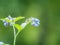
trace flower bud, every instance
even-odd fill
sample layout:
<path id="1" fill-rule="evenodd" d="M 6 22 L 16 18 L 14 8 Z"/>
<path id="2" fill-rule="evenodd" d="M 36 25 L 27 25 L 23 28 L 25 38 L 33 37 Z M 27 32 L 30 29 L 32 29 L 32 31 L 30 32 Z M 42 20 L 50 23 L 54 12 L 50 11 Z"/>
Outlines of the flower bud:
<path id="1" fill-rule="evenodd" d="M 21 24 L 22 28 L 26 28 L 25 27 L 27 24 L 28 23 L 23 23 Z"/>

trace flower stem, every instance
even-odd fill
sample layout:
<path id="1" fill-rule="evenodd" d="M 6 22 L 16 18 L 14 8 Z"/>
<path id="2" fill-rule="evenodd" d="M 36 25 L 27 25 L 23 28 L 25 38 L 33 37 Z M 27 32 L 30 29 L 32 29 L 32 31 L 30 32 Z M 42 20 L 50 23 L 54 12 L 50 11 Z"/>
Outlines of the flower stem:
<path id="1" fill-rule="evenodd" d="M 14 36 L 14 40 L 13 45 L 15 45 L 16 39 L 16 33 L 14 25 L 13 24 Z"/>
<path id="2" fill-rule="evenodd" d="M 20 32 L 19 30 L 16 35 L 16 38 Z"/>
<path id="3" fill-rule="evenodd" d="M 17 33 L 16 33 L 14 25 L 13 24 L 14 34 L 14 40 L 13 45 L 17 44 L 16 43 L 16 39 L 18 35 L 20 32 L 19 30 Z"/>

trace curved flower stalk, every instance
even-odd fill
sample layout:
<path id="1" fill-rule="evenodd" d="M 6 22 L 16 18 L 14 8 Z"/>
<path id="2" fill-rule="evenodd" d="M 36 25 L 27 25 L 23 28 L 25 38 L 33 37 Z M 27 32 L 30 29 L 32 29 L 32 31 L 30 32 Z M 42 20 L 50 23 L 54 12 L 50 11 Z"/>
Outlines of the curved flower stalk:
<path id="1" fill-rule="evenodd" d="M 27 24 L 31 23 L 30 24 L 33 26 L 37 26 L 35 27 L 39 26 L 40 22 L 40 20 L 36 18 L 32 17 L 27 19 L 26 20 L 26 21 L 20 25 L 24 28 Z"/>
<path id="2" fill-rule="evenodd" d="M 25 20 L 25 22 L 20 25 L 15 23 L 16 22 L 20 20 L 20 19 L 24 19 L 26 17 L 20 17 L 22 16 L 13 18 L 9 15 L 8 17 L 1 19 L 4 23 L 4 26 L 8 26 L 9 25 L 13 27 L 14 33 L 14 40 L 13 45 L 15 45 L 16 41 L 16 39 L 18 35 L 21 31 L 22 30 L 30 23 L 32 26 L 37 26 L 35 27 L 39 26 L 40 22 L 40 20 L 36 18 L 32 17 Z M 18 31 L 16 34 L 15 27 Z"/>

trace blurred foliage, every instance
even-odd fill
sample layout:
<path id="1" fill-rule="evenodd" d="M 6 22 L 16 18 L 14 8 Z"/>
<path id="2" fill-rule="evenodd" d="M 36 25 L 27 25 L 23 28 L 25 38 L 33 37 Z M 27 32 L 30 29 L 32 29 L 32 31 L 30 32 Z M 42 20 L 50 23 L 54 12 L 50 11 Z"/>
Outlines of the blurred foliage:
<path id="1" fill-rule="evenodd" d="M 21 32 L 17 38 L 17 40 L 16 45 L 60 45 L 60 9 L 59 11 L 60 7 L 60 0 L 0 0 L 0 18 L 3 18 L 9 15 L 9 14 L 13 17 L 21 16 L 25 16 L 26 18 L 31 17 L 36 17 L 40 19 L 41 21 L 41 25 L 40 26 L 36 28 L 37 27 L 33 27 L 29 25 L 23 30 Z M 12 45 L 13 43 L 13 32 L 12 27 L 7 26 L 9 27 L 4 27 L 2 22 L 0 20 L 0 43 L 1 41 L 7 43 L 7 44 L 11 44 Z M 24 21 L 20 21 L 17 23 L 21 23 Z"/>

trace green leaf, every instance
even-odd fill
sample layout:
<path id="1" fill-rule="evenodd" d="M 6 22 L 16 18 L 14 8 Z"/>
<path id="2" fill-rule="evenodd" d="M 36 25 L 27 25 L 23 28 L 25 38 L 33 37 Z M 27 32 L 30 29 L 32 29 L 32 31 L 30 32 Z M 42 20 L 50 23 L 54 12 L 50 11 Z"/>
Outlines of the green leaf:
<path id="1" fill-rule="evenodd" d="M 14 24 L 15 28 L 17 28 L 19 31 L 23 29 L 22 28 L 19 24 Z"/>
<path id="2" fill-rule="evenodd" d="M 14 22 L 15 22 L 21 19 L 26 18 L 24 17 L 20 17 L 22 16 L 15 18 Z"/>

